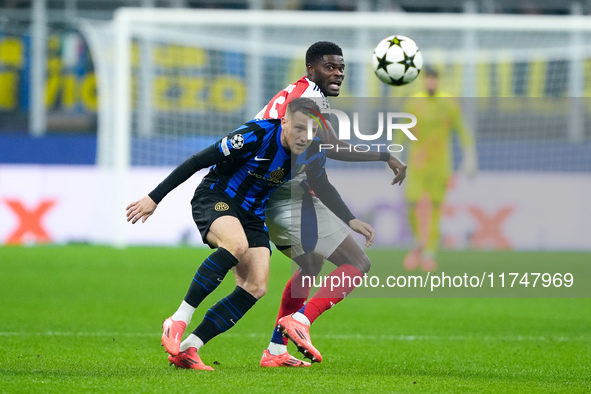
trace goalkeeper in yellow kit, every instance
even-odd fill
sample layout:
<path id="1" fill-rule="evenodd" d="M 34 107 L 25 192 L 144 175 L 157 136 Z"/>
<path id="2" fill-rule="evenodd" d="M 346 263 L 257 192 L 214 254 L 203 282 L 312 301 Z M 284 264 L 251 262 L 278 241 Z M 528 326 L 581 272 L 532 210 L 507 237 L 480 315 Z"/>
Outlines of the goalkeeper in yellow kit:
<path id="1" fill-rule="evenodd" d="M 439 225 L 441 206 L 444 200 L 447 184 L 453 172 L 452 143 L 452 132 L 456 132 L 463 150 L 462 170 L 470 177 L 474 175 L 477 169 L 476 151 L 473 135 L 464 123 L 459 102 L 443 92 L 438 91 L 438 75 L 435 70 L 427 68 L 422 72 L 425 76 L 425 90 L 412 96 L 422 98 L 409 100 L 406 110 L 418 117 L 418 124 L 411 130 L 419 140 L 409 145 L 407 156 L 408 170 L 405 194 L 408 203 L 409 221 L 416 243 L 404 260 L 404 267 L 408 270 L 413 270 L 419 267 L 426 271 L 433 271 L 437 269 L 436 256 L 440 235 Z"/>

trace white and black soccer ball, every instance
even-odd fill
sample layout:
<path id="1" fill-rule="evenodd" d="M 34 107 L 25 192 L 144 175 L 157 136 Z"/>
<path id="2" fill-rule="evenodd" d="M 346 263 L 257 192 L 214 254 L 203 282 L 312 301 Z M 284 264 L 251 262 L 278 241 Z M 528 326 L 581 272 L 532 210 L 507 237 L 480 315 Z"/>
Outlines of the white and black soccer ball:
<path id="1" fill-rule="evenodd" d="M 377 77 L 386 84 L 398 86 L 407 84 L 415 80 L 421 71 L 423 64 L 423 59 L 421 51 L 415 42 L 411 39 L 405 36 L 397 35 L 393 35 L 385 38 L 375 47 L 372 58 L 372 66 Z"/>
<path id="2" fill-rule="evenodd" d="M 243 147 L 244 143 L 244 139 L 242 135 L 243 134 L 235 134 L 231 139 L 231 146 L 235 149 L 240 149 Z"/>

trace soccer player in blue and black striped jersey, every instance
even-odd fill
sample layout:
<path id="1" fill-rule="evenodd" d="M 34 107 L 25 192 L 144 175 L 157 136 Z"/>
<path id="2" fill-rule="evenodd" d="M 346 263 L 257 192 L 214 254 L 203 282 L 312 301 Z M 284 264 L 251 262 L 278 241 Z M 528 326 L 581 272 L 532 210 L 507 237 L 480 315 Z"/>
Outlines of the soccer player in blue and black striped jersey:
<path id="1" fill-rule="evenodd" d="M 146 221 L 154 212 L 159 202 L 171 191 L 201 169 L 213 166 L 197 188 L 192 201 L 193 217 L 205 243 L 216 250 L 200 266 L 179 309 L 163 323 L 162 343 L 169 354 L 169 361 L 182 368 L 212 370 L 200 360 L 197 352 L 200 347 L 217 335 L 231 328 L 266 292 L 271 252 L 268 232 L 264 221 L 266 204 L 271 193 L 278 187 L 291 179 L 298 168 L 305 170 L 309 180 L 316 181 L 315 187 L 317 192 L 327 190 L 324 194 L 331 200 L 340 199 L 337 191 L 328 183 L 321 156 L 304 166 L 292 164 L 292 159 L 303 153 L 313 141 L 308 138 L 308 114 L 318 112 L 319 108 L 312 99 L 303 98 L 291 102 L 283 119 L 277 120 L 258 120 L 247 123 L 206 149 L 192 156 L 176 168 L 168 177 L 146 196 L 127 207 L 127 220 L 135 224 L 139 220 Z M 250 278 L 209 309 L 200 324 L 181 345 L 181 340 L 187 324 L 198 306 L 218 285 L 233 266 L 244 277 Z M 351 215 L 347 208 L 342 215 Z"/>

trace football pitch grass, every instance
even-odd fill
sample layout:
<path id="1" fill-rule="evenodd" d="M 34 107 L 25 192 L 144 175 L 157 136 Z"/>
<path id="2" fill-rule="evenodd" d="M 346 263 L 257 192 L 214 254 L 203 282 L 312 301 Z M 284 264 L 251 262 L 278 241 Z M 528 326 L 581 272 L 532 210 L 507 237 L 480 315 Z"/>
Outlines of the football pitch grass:
<path id="1" fill-rule="evenodd" d="M 170 366 L 160 342 L 161 322 L 175 311 L 184 295 L 196 268 L 209 253 L 207 249 L 179 248 L 130 248 L 122 250 L 81 245 L 58 247 L 0 247 L 2 306 L 0 310 L 0 392 L 320 392 L 356 391 L 361 392 L 591 392 L 591 299 L 515 298 L 349 298 L 320 317 L 311 329 L 311 337 L 325 359 L 322 363 L 299 369 L 259 367 L 259 360 L 270 336 L 283 286 L 290 274 L 290 263 L 277 252 L 273 253 L 268 294 L 231 330 L 213 339 L 200 352 L 203 361 L 217 369 L 213 372 L 181 370 Z M 589 259 L 589 255 L 578 253 L 504 253 L 502 259 L 529 259 L 533 261 Z M 206 309 L 234 288 L 234 280 L 230 275 L 196 312 L 190 330 L 198 324 Z M 441 268 L 449 261 L 460 258 L 476 261 L 482 258 L 495 258 L 497 252 L 441 252 Z M 403 252 L 376 252 L 401 265 Z M 292 354 L 300 356 L 290 344 Z"/>

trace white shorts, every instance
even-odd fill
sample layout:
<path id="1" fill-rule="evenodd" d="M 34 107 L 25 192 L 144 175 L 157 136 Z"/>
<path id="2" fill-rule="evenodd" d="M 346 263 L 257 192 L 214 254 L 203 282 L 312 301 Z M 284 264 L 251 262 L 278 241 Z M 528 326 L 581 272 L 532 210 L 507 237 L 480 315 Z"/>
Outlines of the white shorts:
<path id="1" fill-rule="evenodd" d="M 282 193 L 278 190 L 269 199 L 266 211 L 266 221 L 271 241 L 281 249 L 291 247 L 291 257 L 295 258 L 305 254 L 302 244 L 301 235 L 301 214 L 302 200 L 301 196 L 287 198 L 286 193 Z M 317 216 L 318 238 L 315 246 L 312 252 L 327 258 L 331 255 L 350 233 L 348 227 L 317 198 L 313 196 L 313 205 Z"/>

